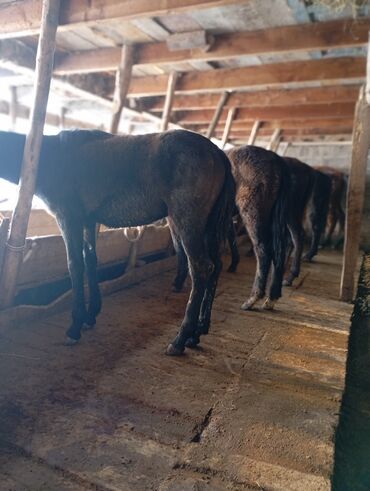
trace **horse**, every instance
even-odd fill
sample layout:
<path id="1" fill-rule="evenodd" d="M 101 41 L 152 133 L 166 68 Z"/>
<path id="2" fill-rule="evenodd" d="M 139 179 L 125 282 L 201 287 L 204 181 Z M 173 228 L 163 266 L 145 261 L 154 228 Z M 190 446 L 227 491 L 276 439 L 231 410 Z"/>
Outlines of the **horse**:
<path id="1" fill-rule="evenodd" d="M 56 219 L 64 238 L 73 293 L 72 322 L 67 332 L 66 344 L 74 344 L 80 339 L 82 326 L 93 327 L 102 305 L 97 277 L 96 224 L 103 224 L 109 227 L 129 227 L 149 224 L 167 216 L 172 234 L 180 240 L 189 262 L 192 281 L 192 288 L 180 330 L 165 352 L 169 355 L 181 355 L 188 339 L 201 334 L 210 321 L 212 305 L 221 268 L 220 245 L 227 235 L 234 201 L 235 188 L 230 163 L 224 153 L 206 138 L 193 132 L 178 130 L 152 134 L 119 136 L 96 130 L 61 131 L 58 135 L 43 137 L 35 192 L 45 203 Z M 0 146 L 1 152 L 0 177 L 14 183 L 19 183 L 25 135 L 9 132 L 0 132 Z M 89 302 L 86 310 L 84 294 L 84 269 L 86 269 L 89 289 Z"/>
<path id="2" fill-rule="evenodd" d="M 295 278 L 299 277 L 301 260 L 304 243 L 304 233 L 303 222 L 305 210 L 311 196 L 315 180 L 315 171 L 308 165 L 295 158 L 289 157 L 283 157 L 289 168 L 291 180 L 291 184 L 289 192 L 290 198 L 288 217 L 288 225 L 293 247 L 293 254 L 289 273 L 283 282 L 283 286 L 291 286 Z"/>
<path id="3" fill-rule="evenodd" d="M 323 247 L 332 245 L 332 237 L 337 224 L 339 225 L 336 239 L 333 246 L 337 249 L 343 240 L 345 220 L 345 213 L 342 206 L 345 196 L 347 180 L 344 173 L 328 166 L 315 166 L 316 170 L 320 171 L 330 177 L 332 186 L 331 189 L 327 222 L 327 228 L 324 239 L 322 243 Z"/>
<path id="4" fill-rule="evenodd" d="M 308 207 L 308 222 L 311 233 L 311 242 L 309 250 L 303 257 L 303 261 L 311 262 L 313 258 L 318 252 L 321 235 L 324 233 L 328 214 L 332 183 L 330 177 L 322 172 L 315 169 L 315 178 L 312 192 Z"/>
<path id="5" fill-rule="evenodd" d="M 288 167 L 284 160 L 275 153 L 256 146 L 242 146 L 230 150 L 226 152 L 231 163 L 232 171 L 236 186 L 236 205 L 244 225 L 251 240 L 257 263 L 254 282 L 250 296 L 240 307 L 244 310 L 251 310 L 258 300 L 262 299 L 265 295 L 268 276 L 271 265 L 273 265 L 272 278 L 269 288 L 268 295 L 263 305 L 264 309 L 269 310 L 273 309 L 276 302 L 280 297 L 284 271 L 286 252 L 287 217 L 290 177 Z M 228 271 L 235 272 L 239 260 L 239 255 L 235 239 L 235 231 L 231 220 L 228 229 L 228 240 L 233 258 Z M 182 258 L 182 250 L 175 249 L 178 254 L 178 264 L 177 275 L 173 284 L 176 291 L 180 291 L 186 278 L 187 273 L 186 264 Z"/>

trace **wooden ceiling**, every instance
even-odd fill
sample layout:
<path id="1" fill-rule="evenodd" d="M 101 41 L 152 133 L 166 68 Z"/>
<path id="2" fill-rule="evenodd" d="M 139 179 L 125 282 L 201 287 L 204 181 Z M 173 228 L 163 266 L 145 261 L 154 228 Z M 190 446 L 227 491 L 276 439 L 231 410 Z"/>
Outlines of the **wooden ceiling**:
<path id="1" fill-rule="evenodd" d="M 120 61 L 122 43 L 134 44 L 134 70 L 128 94 L 129 98 L 123 118 L 138 132 L 157 128 L 163 109 L 169 74 L 173 71 L 179 72 L 170 121 L 186 128 L 205 133 L 223 94 L 228 93 L 214 136 L 222 136 L 229 109 L 236 108 L 229 138 L 231 142 L 247 141 L 255 120 L 262 121 L 260 137 L 269 137 L 276 128 L 281 128 L 284 140 L 317 140 L 329 136 L 334 139 L 350 138 L 355 102 L 366 73 L 366 49 L 370 27 L 370 18 L 365 7 L 358 12 L 358 18 L 352 19 L 348 10 L 339 13 L 315 6 L 303 0 L 137 0 L 64 0 L 58 30 L 54 88 L 52 95 L 64 109 L 65 122 L 80 120 L 82 126 L 93 126 L 92 121 L 99 121 L 98 127 L 105 127 L 113 96 L 115 73 Z M 41 12 L 41 0 L 0 1 L 0 65 L 10 70 L 8 77 L 12 84 L 21 86 L 18 95 L 19 117 L 26 117 L 29 93 L 24 88 L 31 83 Z M 90 101 L 90 119 L 83 121 L 78 115 L 78 108 L 86 108 L 86 101 Z M 206 41 L 204 47 L 188 48 L 200 32 Z M 178 35 L 180 49 L 174 50 L 170 41 Z M 6 112 L 9 101 L 0 101 L 0 112 Z M 8 78 L 0 72 L 0 81 Z"/>

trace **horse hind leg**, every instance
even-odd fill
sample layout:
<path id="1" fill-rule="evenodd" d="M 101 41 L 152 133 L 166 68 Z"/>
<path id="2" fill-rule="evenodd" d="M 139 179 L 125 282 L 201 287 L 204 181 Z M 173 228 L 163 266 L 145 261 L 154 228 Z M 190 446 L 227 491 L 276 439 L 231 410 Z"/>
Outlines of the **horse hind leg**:
<path id="1" fill-rule="evenodd" d="M 98 282 L 97 271 L 96 239 L 96 224 L 93 223 L 86 227 L 85 226 L 84 235 L 83 256 L 88 279 L 89 293 L 89 301 L 86 319 L 86 323 L 91 329 L 96 323 L 96 318 L 101 310 L 101 296 Z"/>
<path id="2" fill-rule="evenodd" d="M 304 235 L 303 228 L 299 222 L 289 225 L 289 230 L 293 244 L 293 255 L 290 270 L 288 275 L 283 282 L 283 286 L 292 286 L 294 279 L 298 277 L 300 273 L 300 268 L 302 252 L 303 251 Z"/>
<path id="3" fill-rule="evenodd" d="M 230 249 L 231 255 L 231 259 L 232 257 L 231 263 L 227 271 L 233 273 L 237 271 L 237 267 L 240 261 L 240 257 L 236 241 L 236 233 L 234 224 L 232 220 L 231 221 L 230 226 L 228 231 L 228 235 L 227 237 Z"/>
<path id="4" fill-rule="evenodd" d="M 207 283 L 214 268 L 213 264 L 206 250 L 204 238 L 204 232 L 197 230 L 192 230 L 190 237 L 185 234 L 180 235 L 188 258 L 192 283 L 192 287 L 184 318 L 181 325 L 179 333 L 176 337 L 170 344 L 167 349 L 166 354 L 171 355 L 179 355 L 183 353 L 187 340 L 193 337 L 197 331 L 199 315 Z"/>
<path id="5" fill-rule="evenodd" d="M 172 239 L 174 247 L 176 252 L 177 258 L 177 273 L 172 285 L 174 292 L 181 292 L 183 288 L 184 283 L 188 275 L 188 260 L 182 244 L 181 239 L 178 233 L 172 220 L 168 219 L 169 226 Z"/>

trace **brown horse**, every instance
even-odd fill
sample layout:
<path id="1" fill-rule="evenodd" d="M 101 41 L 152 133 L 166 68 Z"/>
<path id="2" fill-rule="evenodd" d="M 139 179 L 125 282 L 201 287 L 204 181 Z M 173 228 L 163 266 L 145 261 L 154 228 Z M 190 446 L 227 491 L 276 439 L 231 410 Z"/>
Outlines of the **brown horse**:
<path id="1" fill-rule="evenodd" d="M 262 308 L 272 309 L 277 299 L 280 298 L 286 254 L 286 234 L 288 202 L 290 179 L 288 167 L 284 160 L 275 153 L 256 146 L 244 146 L 231 149 L 227 154 L 230 160 L 236 185 L 236 203 L 241 217 L 252 242 L 257 264 L 254 282 L 250 296 L 243 304 L 241 308 L 245 310 L 251 310 L 257 301 L 265 296 L 267 282 L 269 271 L 272 264 L 272 278 L 267 297 Z"/>
<path id="2" fill-rule="evenodd" d="M 44 136 L 38 171 L 36 194 L 43 199 L 58 221 L 66 246 L 73 291 L 72 323 L 67 333 L 69 343 L 79 340 L 83 324 L 93 326 L 102 306 L 96 271 L 95 232 L 97 222 L 110 227 L 126 227 L 149 224 L 168 215 L 172 232 L 181 242 L 189 262 L 192 281 L 192 289 L 180 331 L 167 349 L 169 356 L 183 353 L 187 340 L 202 333 L 204 324 L 209 324 L 213 299 L 221 266 L 219 250 L 221 241 L 226 238 L 234 202 L 235 187 L 229 162 L 225 154 L 207 139 L 193 132 L 179 130 L 163 133 L 134 136 L 115 136 L 101 131 L 65 131 L 56 136 Z M 0 132 L 0 177 L 15 183 L 19 181 L 25 136 L 14 133 Z M 86 310 L 83 280 L 85 267 L 87 272 L 89 288 L 89 306 Z"/>
<path id="3" fill-rule="evenodd" d="M 295 278 L 299 277 L 301 260 L 304 243 L 304 233 L 303 222 L 305 210 L 311 196 L 315 180 L 315 171 L 308 165 L 295 158 L 287 157 L 283 157 L 289 168 L 291 180 L 291 184 L 289 192 L 290 196 L 290 201 L 288 215 L 288 225 L 293 247 L 293 254 L 289 273 L 283 283 L 286 286 L 291 286 Z"/>
<path id="4" fill-rule="evenodd" d="M 330 177 L 331 181 L 331 190 L 326 232 L 322 245 L 325 246 L 330 246 L 332 243 L 332 237 L 335 229 L 338 223 L 337 237 L 334 243 L 334 247 L 339 247 L 343 240 L 345 220 L 345 213 L 342 206 L 345 197 L 346 187 L 346 177 L 344 173 L 328 166 L 320 166 L 314 168 Z"/>

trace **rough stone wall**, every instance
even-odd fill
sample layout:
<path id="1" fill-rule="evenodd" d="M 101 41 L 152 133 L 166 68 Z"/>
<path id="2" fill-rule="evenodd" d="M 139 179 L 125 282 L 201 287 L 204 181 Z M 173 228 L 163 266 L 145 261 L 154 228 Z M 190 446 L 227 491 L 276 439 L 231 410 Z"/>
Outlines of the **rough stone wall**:
<path id="1" fill-rule="evenodd" d="M 304 146 L 290 146 L 287 151 L 286 155 L 297 158 L 310 165 L 328 165 L 336 168 L 349 174 L 351 159 L 351 145 L 311 145 L 306 145 Z M 365 196 L 365 202 L 362 225 L 362 247 L 367 250 L 370 250 L 370 159 L 369 157 L 367 172 L 367 180 Z"/>

